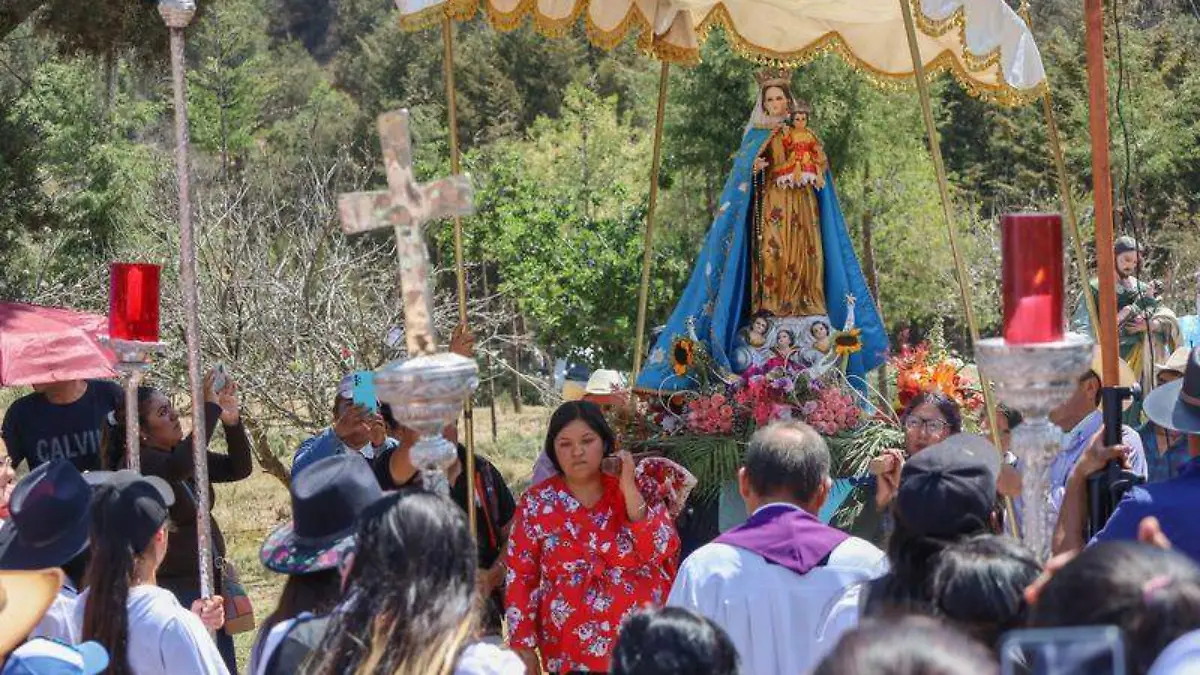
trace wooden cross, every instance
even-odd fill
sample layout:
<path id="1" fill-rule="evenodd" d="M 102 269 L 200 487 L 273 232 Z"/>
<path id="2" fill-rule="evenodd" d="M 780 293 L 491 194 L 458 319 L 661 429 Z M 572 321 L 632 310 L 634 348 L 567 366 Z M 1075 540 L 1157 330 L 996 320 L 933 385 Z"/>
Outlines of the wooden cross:
<path id="1" fill-rule="evenodd" d="M 339 196 L 339 209 L 343 231 L 349 235 L 391 226 L 395 230 L 404 308 L 406 342 L 409 357 L 435 353 L 437 344 L 433 321 L 430 262 L 421 227 L 427 222 L 441 218 L 470 215 L 474 210 L 472 187 L 467 176 L 455 175 L 424 184 L 417 183 L 413 174 L 408 110 L 383 113 L 377 120 L 388 182 L 388 191 L 348 193 Z"/>

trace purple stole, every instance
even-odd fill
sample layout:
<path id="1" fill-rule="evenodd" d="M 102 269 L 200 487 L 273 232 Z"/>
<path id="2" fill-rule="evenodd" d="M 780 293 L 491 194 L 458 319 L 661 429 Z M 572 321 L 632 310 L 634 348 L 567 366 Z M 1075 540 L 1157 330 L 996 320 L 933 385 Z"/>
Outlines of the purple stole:
<path id="1" fill-rule="evenodd" d="M 848 534 L 824 524 L 816 517 L 800 508 L 781 504 L 777 504 L 762 508 L 741 525 L 726 532 L 716 538 L 716 542 L 744 549 L 760 555 L 770 563 L 779 565 L 802 575 L 821 565 L 835 548 L 849 538 Z"/>

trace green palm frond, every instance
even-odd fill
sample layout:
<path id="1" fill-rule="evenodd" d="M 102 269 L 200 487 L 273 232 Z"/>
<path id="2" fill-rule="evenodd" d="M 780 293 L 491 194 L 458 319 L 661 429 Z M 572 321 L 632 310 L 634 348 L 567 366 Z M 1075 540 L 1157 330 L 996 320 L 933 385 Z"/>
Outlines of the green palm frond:
<path id="1" fill-rule="evenodd" d="M 883 421 L 873 419 L 853 430 L 847 431 L 826 439 L 829 445 L 832 457 L 835 477 L 861 476 L 867 473 L 867 467 L 870 460 L 886 449 L 903 447 L 904 435 L 900 429 Z M 839 508 L 833 519 L 833 524 L 837 527 L 847 530 L 851 528 L 862 512 L 866 500 L 872 497 L 870 491 L 859 488 Z"/>

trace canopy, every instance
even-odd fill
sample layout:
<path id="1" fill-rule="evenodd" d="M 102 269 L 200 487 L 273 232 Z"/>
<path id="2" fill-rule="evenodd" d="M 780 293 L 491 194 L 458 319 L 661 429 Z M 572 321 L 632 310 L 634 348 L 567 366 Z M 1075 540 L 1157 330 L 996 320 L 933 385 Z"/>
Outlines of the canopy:
<path id="1" fill-rule="evenodd" d="M 16 303 L 0 303 L 0 386 L 11 386 L 94 378 L 114 378 L 117 374 L 113 369 L 116 359 L 112 352 L 100 344 L 99 336 L 107 332 L 107 319 L 103 316 L 56 308 Z"/>
<path id="2" fill-rule="evenodd" d="M 913 67 L 899 0 L 569 0 L 396 0 L 404 27 L 412 29 L 436 23 L 446 17 L 460 21 L 472 17 L 482 3 L 491 24 L 502 31 L 517 28 L 529 15 L 538 31 L 551 36 L 563 35 L 582 15 L 591 42 L 609 50 L 634 32 L 640 46 L 666 62 L 693 63 L 699 59 L 699 49 L 712 27 L 723 27 L 735 48 L 752 58 L 795 66 L 832 50 L 877 84 L 896 86 L 912 82 Z M 1027 24 L 1002 0 L 910 0 L 918 30 L 918 47 L 929 76 L 948 71 L 971 93 L 1007 105 L 1019 105 L 1041 95 L 1046 81 L 1042 61 Z"/>

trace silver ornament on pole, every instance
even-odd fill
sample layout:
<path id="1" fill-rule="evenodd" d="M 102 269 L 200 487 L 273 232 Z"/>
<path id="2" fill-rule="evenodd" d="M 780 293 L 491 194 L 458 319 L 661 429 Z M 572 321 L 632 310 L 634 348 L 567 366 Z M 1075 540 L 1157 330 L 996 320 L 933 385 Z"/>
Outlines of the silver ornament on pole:
<path id="1" fill-rule="evenodd" d="M 405 319 L 405 337 L 409 359 L 390 362 L 376 371 L 375 384 L 379 399 L 389 404 L 397 422 L 420 433 L 420 438 L 411 450 L 411 461 L 421 472 L 424 486 L 448 496 L 449 484 L 446 472 L 456 460 L 456 447 L 442 436 L 443 429 L 456 421 L 465 403 L 479 385 L 476 361 L 453 353 L 438 353 L 432 313 L 431 266 L 421 227 L 427 222 L 441 218 L 470 215 L 474 211 L 473 190 L 467 176 L 455 175 L 422 185 L 415 180 L 412 165 L 408 110 L 384 113 L 377 120 L 387 175 L 388 191 L 343 194 L 338 200 L 343 231 L 350 235 L 390 226 L 395 230 Z"/>
<path id="2" fill-rule="evenodd" d="M 1055 523 L 1049 501 L 1051 486 L 1050 465 L 1062 449 L 1062 430 L 1048 419 L 1050 412 L 1070 398 L 1077 388 L 1079 379 L 1089 369 L 1093 356 L 1093 341 L 1085 336 L 1069 333 L 1060 341 L 1028 344 L 1011 344 L 1000 338 L 982 340 L 976 344 L 975 353 L 980 374 L 993 382 L 998 400 L 1024 415 L 1024 422 L 1012 430 L 1011 450 L 1021 461 L 1022 485 L 1023 536 L 1026 543 L 1043 561 L 1049 559 Z"/>

